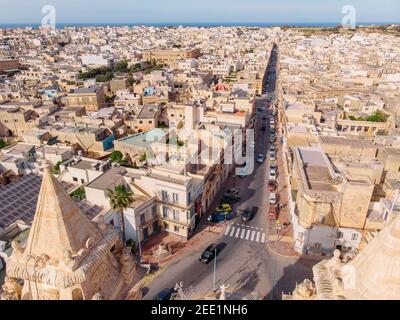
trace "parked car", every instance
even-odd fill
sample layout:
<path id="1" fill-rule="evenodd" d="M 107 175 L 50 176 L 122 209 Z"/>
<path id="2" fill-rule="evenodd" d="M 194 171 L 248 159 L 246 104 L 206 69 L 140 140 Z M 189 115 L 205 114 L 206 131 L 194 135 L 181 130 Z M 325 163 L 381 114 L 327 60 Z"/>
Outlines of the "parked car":
<path id="1" fill-rule="evenodd" d="M 216 212 L 216 213 L 212 215 L 211 220 L 213 222 L 228 221 L 233 219 L 233 215 L 232 212 Z"/>
<path id="2" fill-rule="evenodd" d="M 270 193 L 269 200 L 269 204 L 274 205 L 277 203 L 276 193 L 275 192 L 271 192 L 273 193 Z"/>
<path id="3" fill-rule="evenodd" d="M 257 158 L 257 162 L 259 163 L 263 163 L 264 161 L 264 155 L 262 154 L 258 154 Z"/>
<path id="4" fill-rule="evenodd" d="M 240 196 L 236 194 L 231 194 L 233 195 L 224 195 L 222 199 L 221 198 L 221 203 L 225 203 L 229 204 L 234 203 L 241 200 Z"/>
<path id="5" fill-rule="evenodd" d="M 272 220 L 276 220 L 278 215 L 278 207 L 275 205 L 270 205 L 268 213 L 268 219 Z"/>
<path id="6" fill-rule="evenodd" d="M 239 190 L 235 188 L 232 188 L 228 190 L 224 193 L 224 196 L 228 196 L 237 195 L 239 194 Z"/>
<path id="7" fill-rule="evenodd" d="M 275 152 L 275 146 L 273 145 L 271 145 L 269 149 L 270 152 Z"/>
<path id="8" fill-rule="evenodd" d="M 276 153 L 274 152 L 272 153 L 270 153 L 270 161 L 275 161 L 276 159 Z"/>
<path id="9" fill-rule="evenodd" d="M 253 208 L 248 208 L 243 210 L 241 216 L 242 221 L 245 222 L 249 221 L 254 217 L 258 210 L 258 207 L 251 207 Z"/>
<path id="10" fill-rule="evenodd" d="M 225 203 L 226 204 L 221 204 L 216 208 L 216 212 L 231 212 L 232 210 L 230 205 Z"/>
<path id="11" fill-rule="evenodd" d="M 199 260 L 200 262 L 208 264 L 212 259 L 214 259 L 216 254 L 217 248 L 215 244 L 211 244 L 202 252 L 200 257 Z"/>
<path id="12" fill-rule="evenodd" d="M 255 148 L 255 143 L 256 142 L 252 141 L 250 143 L 250 148 L 253 149 Z"/>
<path id="13" fill-rule="evenodd" d="M 276 180 L 269 180 L 268 185 L 268 189 L 270 192 L 274 192 L 276 188 Z"/>
<path id="14" fill-rule="evenodd" d="M 269 179 L 272 180 L 276 180 L 276 172 L 270 172 Z"/>
<path id="15" fill-rule="evenodd" d="M 166 288 L 161 291 L 155 296 L 154 295 L 153 300 L 170 300 L 172 295 L 175 293 L 175 289 L 173 288 Z"/>

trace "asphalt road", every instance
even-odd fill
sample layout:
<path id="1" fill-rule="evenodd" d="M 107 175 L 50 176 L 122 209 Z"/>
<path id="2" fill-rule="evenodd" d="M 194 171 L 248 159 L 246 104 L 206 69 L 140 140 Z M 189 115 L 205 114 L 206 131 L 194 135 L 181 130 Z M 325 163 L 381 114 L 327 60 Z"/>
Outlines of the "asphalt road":
<path id="1" fill-rule="evenodd" d="M 295 258 L 287 258 L 270 253 L 266 244 L 268 236 L 268 223 L 267 215 L 269 195 L 267 189 L 269 170 L 268 144 L 269 130 L 269 111 L 266 106 L 269 98 L 274 96 L 275 90 L 275 73 L 271 72 L 276 66 L 276 61 L 270 61 L 268 68 L 266 94 L 258 98 L 255 106 L 263 108 L 263 112 L 257 112 L 256 142 L 255 159 L 258 153 L 263 153 L 266 159 L 263 164 L 256 163 L 254 172 L 249 176 L 242 178 L 236 177 L 236 187 L 240 189 L 241 201 L 234 206 L 234 212 L 247 207 L 258 206 L 258 212 L 252 220 L 246 223 L 242 222 L 239 215 L 230 221 L 216 243 L 222 248 L 216 259 L 216 288 L 223 284 L 236 291 L 235 299 L 239 299 L 251 292 L 257 291 L 263 299 L 280 299 L 282 291 L 289 292 L 293 290 L 296 283 L 311 275 L 312 261 Z M 195 297 L 202 296 L 213 291 L 214 261 L 204 265 L 198 261 L 200 255 L 204 248 L 201 248 L 175 260 L 153 280 L 144 290 L 144 299 L 152 299 L 157 293 L 166 288 L 172 288 L 177 283 L 182 281 L 190 296 Z M 265 113 L 266 117 L 267 131 L 261 131 L 262 117 Z M 229 188 L 233 186 L 225 186 Z"/>

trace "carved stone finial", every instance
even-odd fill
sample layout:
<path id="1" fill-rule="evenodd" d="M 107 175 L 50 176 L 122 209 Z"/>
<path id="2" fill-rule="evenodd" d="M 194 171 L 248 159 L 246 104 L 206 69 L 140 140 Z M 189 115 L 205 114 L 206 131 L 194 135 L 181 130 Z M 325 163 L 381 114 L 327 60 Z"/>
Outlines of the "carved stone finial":
<path id="1" fill-rule="evenodd" d="M 21 298 L 22 286 L 17 282 L 15 278 L 13 278 L 6 276 L 5 278 L 5 282 L 2 287 L 2 292 L 0 296 L 0 300 L 20 300 Z"/>
<path id="2" fill-rule="evenodd" d="M 104 300 L 104 297 L 100 294 L 102 293 L 98 292 L 94 294 L 92 298 L 92 300 Z"/>

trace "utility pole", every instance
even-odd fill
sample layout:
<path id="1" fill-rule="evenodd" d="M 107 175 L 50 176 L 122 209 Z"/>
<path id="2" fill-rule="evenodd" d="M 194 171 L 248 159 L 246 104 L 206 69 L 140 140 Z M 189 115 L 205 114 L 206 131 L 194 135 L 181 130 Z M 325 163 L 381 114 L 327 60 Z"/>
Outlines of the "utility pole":
<path id="1" fill-rule="evenodd" d="M 216 271 L 217 255 L 217 248 L 215 248 L 215 252 L 214 265 L 213 283 L 213 291 L 217 290 L 216 289 L 215 287 L 216 285 Z"/>

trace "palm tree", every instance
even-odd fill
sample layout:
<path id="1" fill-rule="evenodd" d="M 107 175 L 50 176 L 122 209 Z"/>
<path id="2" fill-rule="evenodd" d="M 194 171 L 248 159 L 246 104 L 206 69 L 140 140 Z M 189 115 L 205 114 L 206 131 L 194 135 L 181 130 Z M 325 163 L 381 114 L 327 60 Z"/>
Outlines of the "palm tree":
<path id="1" fill-rule="evenodd" d="M 121 238 L 124 242 L 125 244 L 125 226 L 124 221 L 123 212 L 133 200 L 132 195 L 133 197 L 133 193 L 126 188 L 122 183 L 121 185 L 115 186 L 113 190 L 109 189 L 106 190 L 109 192 L 109 199 L 111 208 L 115 210 L 119 213 L 121 229 Z"/>

